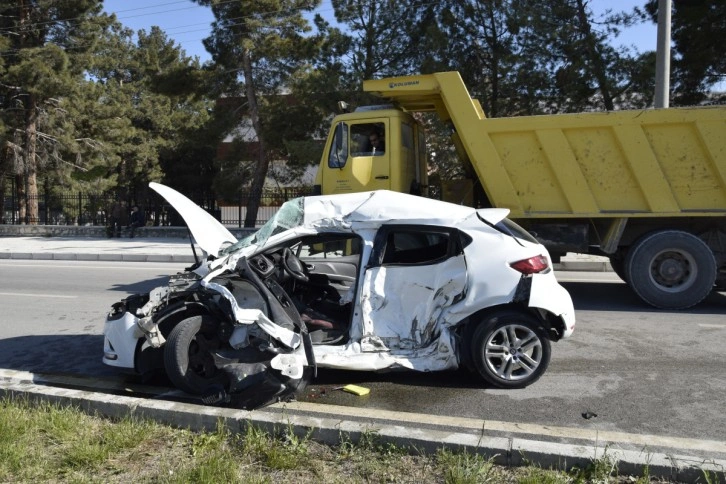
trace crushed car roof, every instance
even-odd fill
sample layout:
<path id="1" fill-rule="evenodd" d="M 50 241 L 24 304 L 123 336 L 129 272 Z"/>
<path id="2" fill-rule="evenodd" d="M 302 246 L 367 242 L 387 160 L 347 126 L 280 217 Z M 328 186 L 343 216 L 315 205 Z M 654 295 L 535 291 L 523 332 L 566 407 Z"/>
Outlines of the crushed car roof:
<path id="1" fill-rule="evenodd" d="M 349 222 L 367 222 L 373 224 L 379 224 L 394 220 L 408 223 L 423 222 L 421 223 L 447 225 L 469 217 L 477 211 L 473 208 L 418 196 L 385 190 L 379 191 L 304 197 L 304 225 L 325 225 L 325 221 L 343 220 Z M 509 213 L 508 209 L 486 209 L 495 224 Z"/>
<path id="2" fill-rule="evenodd" d="M 476 213 L 491 224 L 495 224 L 508 215 L 509 209 L 478 209 L 413 195 L 385 190 L 331 195 L 309 196 L 291 200 L 282 206 L 294 209 L 287 216 L 292 216 L 294 220 L 287 221 L 313 228 L 341 228 L 341 226 L 376 227 L 388 222 L 451 226 L 472 216 Z M 186 197 L 172 188 L 153 182 L 148 185 L 165 198 L 177 211 L 185 221 L 190 231 L 202 249 L 209 254 L 218 254 L 221 248 L 238 242 L 235 236 L 217 220 Z M 301 207 L 303 214 L 298 213 Z"/>

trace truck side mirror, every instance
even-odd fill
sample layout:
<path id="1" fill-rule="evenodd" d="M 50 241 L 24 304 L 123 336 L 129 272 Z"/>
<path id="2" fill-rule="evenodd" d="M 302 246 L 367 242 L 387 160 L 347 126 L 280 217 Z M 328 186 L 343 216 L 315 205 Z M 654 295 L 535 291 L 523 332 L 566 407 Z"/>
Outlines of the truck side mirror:
<path id="1" fill-rule="evenodd" d="M 330 151 L 328 158 L 328 166 L 331 168 L 338 168 L 342 169 L 345 165 L 347 160 L 347 125 L 342 122 L 336 125 Z"/>

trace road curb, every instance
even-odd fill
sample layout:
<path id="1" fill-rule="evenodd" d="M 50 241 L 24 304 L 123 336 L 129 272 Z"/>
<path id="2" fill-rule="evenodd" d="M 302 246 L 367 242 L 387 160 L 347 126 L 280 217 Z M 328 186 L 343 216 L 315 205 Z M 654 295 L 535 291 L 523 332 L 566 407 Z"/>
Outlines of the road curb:
<path id="1" fill-rule="evenodd" d="M 191 430 L 215 430 L 222 421 L 231 432 L 243 432 L 250 424 L 272 433 L 291 428 L 298 436 L 308 436 L 326 445 L 339 445 L 342 439 L 356 442 L 364 435 L 374 433 L 379 441 L 430 453 L 443 447 L 477 453 L 493 458 L 496 463 L 509 466 L 536 465 L 545 468 L 567 470 L 574 467 L 585 468 L 594 460 L 607 455 L 616 463 L 620 475 L 642 475 L 646 467 L 649 475 L 685 482 L 697 482 L 707 471 L 714 480 L 725 480 L 726 459 L 690 456 L 671 451 L 632 450 L 620 442 L 577 440 L 544 441 L 526 433 L 521 435 L 516 432 L 488 434 L 483 427 L 479 429 L 451 426 L 453 419 L 443 418 L 445 425 L 436 424 L 436 417 L 398 412 L 380 412 L 390 417 L 412 415 L 410 420 L 375 422 L 354 417 L 351 408 L 305 403 L 276 404 L 260 410 L 251 411 L 205 406 L 182 402 L 103 393 L 59 386 L 63 379 L 20 371 L 0 370 L 0 394 L 79 407 L 86 412 L 114 418 L 136 416 Z M 176 391 L 157 395 L 157 399 L 183 395 Z M 415 426 L 409 422 L 428 418 L 428 424 Z M 516 430 L 521 424 L 498 423 Z"/>
<path id="2" fill-rule="evenodd" d="M 95 261 L 118 262 L 162 262 L 185 263 L 195 263 L 194 257 L 190 255 L 166 254 L 128 254 L 112 253 L 108 254 L 104 253 L 59 253 L 37 252 L 28 253 L 26 252 L 0 252 L 0 259 L 25 260 L 45 260 L 74 261 Z"/>

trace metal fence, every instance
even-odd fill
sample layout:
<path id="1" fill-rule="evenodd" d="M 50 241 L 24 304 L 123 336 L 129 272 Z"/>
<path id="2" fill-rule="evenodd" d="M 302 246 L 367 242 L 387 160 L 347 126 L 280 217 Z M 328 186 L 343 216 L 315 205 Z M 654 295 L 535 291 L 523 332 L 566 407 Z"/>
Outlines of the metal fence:
<path id="1" fill-rule="evenodd" d="M 143 199 L 137 197 L 118 200 L 113 194 L 69 193 L 40 192 L 36 197 L 29 198 L 29 202 L 38 201 L 38 218 L 20 217 L 20 204 L 15 192 L 8 190 L 2 196 L 2 206 L 0 212 L 0 223 L 5 224 L 79 225 L 104 226 L 108 224 L 112 206 L 119 200 L 124 206 L 127 214 L 133 204 L 139 206 L 144 214 L 147 225 L 160 226 L 183 226 L 184 222 L 170 205 L 161 197 L 154 193 Z M 247 210 L 246 203 L 249 192 L 240 192 L 236 200 L 219 200 L 212 194 L 185 194 L 194 202 L 227 226 L 243 227 Z M 310 194 L 309 189 L 301 188 L 264 189 L 257 216 L 256 225 L 261 225 L 274 215 L 282 203 L 293 198 Z"/>
<path id="2" fill-rule="evenodd" d="M 283 203 L 294 198 L 311 195 L 311 189 L 306 187 L 283 187 L 274 189 L 264 189 L 261 197 L 256 220 L 256 226 L 260 226 L 273 217 Z M 219 211 L 214 216 L 226 226 L 243 227 L 247 211 L 246 202 L 249 192 L 241 192 L 236 200 L 229 199 L 218 201 L 214 209 Z"/>

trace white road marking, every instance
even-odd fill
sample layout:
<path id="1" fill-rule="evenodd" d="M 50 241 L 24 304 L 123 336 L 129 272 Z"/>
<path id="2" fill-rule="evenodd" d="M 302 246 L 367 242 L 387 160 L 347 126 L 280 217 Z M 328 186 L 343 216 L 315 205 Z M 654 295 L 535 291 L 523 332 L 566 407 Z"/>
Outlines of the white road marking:
<path id="1" fill-rule="evenodd" d="M 187 267 L 189 263 L 170 262 L 164 264 L 171 264 L 166 266 L 149 266 L 149 262 L 139 262 L 138 265 L 129 265 L 135 262 L 119 261 L 118 265 L 108 266 L 89 265 L 73 264 L 69 265 L 49 264 L 12 264 L 12 267 L 41 268 L 46 268 L 89 269 L 118 270 L 120 269 L 139 271 L 138 269 L 160 271 L 162 270 L 167 271 L 174 269 L 169 265 L 173 264 L 180 264 Z"/>
<path id="2" fill-rule="evenodd" d="M 715 324 L 699 323 L 698 325 L 699 327 L 713 329 L 713 328 L 718 329 L 722 329 L 726 328 L 726 324 Z"/>
<path id="3" fill-rule="evenodd" d="M 26 297 L 37 297 L 53 298 L 74 299 L 79 297 L 77 296 L 62 295 L 42 294 L 20 293 L 12 293 L 0 292 L 0 296 Z"/>

